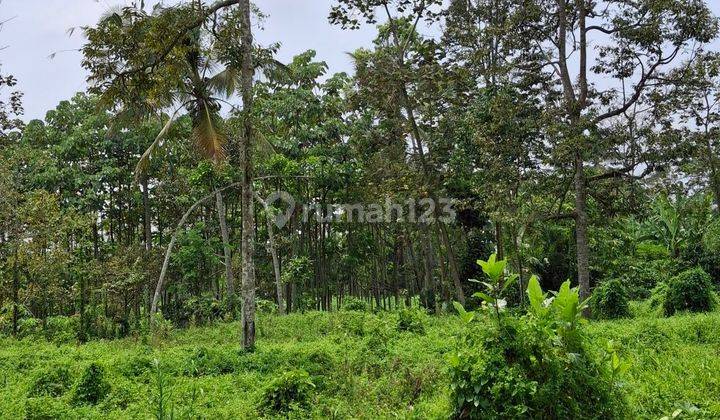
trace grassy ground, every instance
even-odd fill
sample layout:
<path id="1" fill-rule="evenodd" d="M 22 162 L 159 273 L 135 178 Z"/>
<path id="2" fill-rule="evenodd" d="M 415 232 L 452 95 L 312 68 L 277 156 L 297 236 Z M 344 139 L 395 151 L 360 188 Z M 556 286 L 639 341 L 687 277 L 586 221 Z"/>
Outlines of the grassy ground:
<path id="1" fill-rule="evenodd" d="M 426 317 L 424 333 L 398 331 L 396 314 L 348 313 L 311 313 L 284 317 L 264 316 L 259 321 L 259 338 L 256 352 L 244 353 L 238 349 L 238 324 L 225 324 L 177 331 L 164 338 L 97 341 L 82 345 L 49 343 L 43 340 L 0 339 L 0 418 L 152 418 L 156 417 L 177 418 L 256 418 L 264 390 L 271 381 L 287 371 L 303 368 L 312 376 L 308 406 L 290 414 L 296 418 L 448 418 L 450 411 L 445 354 L 454 347 L 454 335 L 462 328 L 455 317 Z M 684 315 L 666 319 L 642 318 L 610 322 L 591 322 L 585 330 L 598 348 L 604 348 L 608 340 L 613 340 L 632 364 L 622 379 L 631 406 L 640 418 L 659 418 L 680 409 L 696 418 L 720 418 L 720 312 L 706 315 Z M 109 388 L 106 396 L 96 405 L 75 402 L 77 384 L 91 361 L 102 365 Z"/>

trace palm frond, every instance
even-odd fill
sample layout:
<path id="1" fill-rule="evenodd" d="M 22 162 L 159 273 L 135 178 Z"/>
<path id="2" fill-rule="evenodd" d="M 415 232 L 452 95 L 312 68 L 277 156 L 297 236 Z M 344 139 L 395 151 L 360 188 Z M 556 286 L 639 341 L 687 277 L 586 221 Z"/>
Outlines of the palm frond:
<path id="1" fill-rule="evenodd" d="M 229 97 L 235 92 L 238 84 L 240 73 L 235 67 L 228 67 L 216 74 L 207 80 L 207 85 L 212 92 L 219 93 Z"/>
<path id="2" fill-rule="evenodd" d="M 268 157 L 276 154 L 276 150 L 270 141 L 258 130 L 253 132 L 255 141 L 256 139 L 257 141 L 255 144 L 258 155 L 262 157 Z"/>
<path id="3" fill-rule="evenodd" d="M 224 159 L 225 155 L 224 150 L 226 139 L 219 122 L 221 118 L 217 114 L 206 101 L 199 101 L 198 106 L 197 113 L 193 122 L 193 136 L 195 142 L 205 155 L 217 163 Z"/>
<path id="4" fill-rule="evenodd" d="M 184 105 L 175 110 L 156 137 L 153 142 L 143 154 L 136 165 L 135 172 L 135 182 L 138 182 L 142 174 L 144 174 L 149 166 L 150 158 L 154 152 L 159 146 L 163 138 L 166 136 L 170 129 L 178 114 Z"/>

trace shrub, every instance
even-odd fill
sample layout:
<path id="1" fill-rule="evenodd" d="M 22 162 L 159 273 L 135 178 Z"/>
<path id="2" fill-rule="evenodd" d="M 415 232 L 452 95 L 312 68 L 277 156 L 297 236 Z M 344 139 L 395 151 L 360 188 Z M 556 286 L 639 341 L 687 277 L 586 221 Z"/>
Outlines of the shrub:
<path id="1" fill-rule="evenodd" d="M 189 320 L 190 324 L 195 325 L 205 324 L 221 317 L 223 308 L 222 307 L 222 302 L 217 299 L 211 294 L 204 294 L 199 297 L 192 297 L 186 300 L 183 305 L 183 309 L 182 318 Z"/>
<path id="2" fill-rule="evenodd" d="M 75 389 L 73 401 L 79 405 L 85 404 L 94 405 L 103 400 L 110 390 L 110 386 L 105 377 L 105 370 L 101 365 L 92 362 L 85 370 L 80 380 Z"/>
<path id="3" fill-rule="evenodd" d="M 582 346 L 569 352 L 565 345 L 544 332 L 542 327 L 535 319 L 525 317 L 520 320 L 508 317 L 502 327 L 478 328 L 471 331 L 464 337 L 465 347 L 450 359 L 454 411 L 456 418 L 586 418 L 589 412 L 598 418 L 621 418 L 624 411 L 622 400 L 613 388 L 612 378 L 602 367 Z"/>
<path id="4" fill-rule="evenodd" d="M 605 282 L 596 287 L 593 293 L 591 301 L 592 314 L 598 318 L 603 319 L 616 319 L 630 316 L 630 312 L 627 291 L 624 285 L 616 279 Z"/>
<path id="5" fill-rule="evenodd" d="M 166 339 L 171 335 L 174 330 L 174 326 L 171 320 L 165 318 L 161 312 L 157 312 L 151 316 L 150 329 L 154 338 L 157 339 Z"/>
<path id="6" fill-rule="evenodd" d="M 24 318 L 19 320 L 18 321 L 18 338 L 34 338 L 41 337 L 42 331 L 42 325 L 40 320 L 33 318 Z"/>
<path id="7" fill-rule="evenodd" d="M 366 333 L 366 321 L 369 315 L 361 312 L 353 311 L 348 311 L 339 313 L 339 321 L 340 331 L 344 334 L 349 334 L 359 336 L 364 336 Z"/>
<path id="8" fill-rule="evenodd" d="M 27 396 L 34 397 L 47 396 L 54 397 L 58 397 L 62 395 L 70 388 L 72 381 L 71 375 L 67 366 L 56 366 L 36 373 L 32 379 L 32 383 Z"/>
<path id="9" fill-rule="evenodd" d="M 331 352 L 321 347 L 319 348 L 316 347 L 299 355 L 299 364 L 313 376 L 318 375 L 316 376 L 324 375 L 333 370 L 337 362 Z"/>
<path id="10" fill-rule="evenodd" d="M 459 303 L 455 305 L 466 328 L 460 339 L 458 351 L 449 356 L 454 418 L 481 418 L 485 419 L 522 418 L 625 418 L 627 409 L 624 401 L 614 386 L 614 376 L 622 371 L 626 365 L 621 362 L 614 351 L 606 352 L 605 361 L 611 361 L 609 370 L 587 350 L 580 329 L 582 306 L 576 289 L 570 289 L 568 280 L 551 300 L 541 289 L 535 275 L 530 280 L 527 290 L 531 311 L 519 318 L 497 309 L 491 325 L 486 322 L 476 322 L 476 314 L 465 310 Z M 497 301 L 498 281 L 502 276 L 502 269 L 493 257 L 483 264 L 483 270 L 494 284 L 489 284 L 490 294 L 475 293 L 490 305 Z"/>
<path id="11" fill-rule="evenodd" d="M 271 315 L 278 313 L 278 305 L 274 301 L 263 299 L 257 299 L 256 304 L 256 309 L 258 313 Z"/>
<path id="12" fill-rule="evenodd" d="M 198 347 L 191 350 L 191 355 L 185 365 L 184 374 L 188 376 L 220 375 L 234 372 L 236 365 L 236 358 L 233 358 L 231 351 L 224 351 L 220 349 L 202 347 Z"/>
<path id="13" fill-rule="evenodd" d="M 127 378 L 132 379 L 143 375 L 153 370 L 153 361 L 149 356 L 143 355 L 135 355 L 123 361 L 119 368 L 120 372 Z"/>
<path id="14" fill-rule="evenodd" d="M 62 418 L 69 418 L 67 407 L 60 401 L 54 398 L 45 396 L 46 397 L 30 398 L 27 399 L 25 405 L 25 414 L 24 418 L 27 420 L 52 420 Z"/>
<path id="15" fill-rule="evenodd" d="M 649 261 L 666 259 L 670 257 L 669 253 L 666 247 L 662 245 L 655 243 L 651 241 L 643 241 L 638 243 L 635 250 L 635 255 L 642 260 Z"/>
<path id="16" fill-rule="evenodd" d="M 56 317 L 48 317 L 45 322 L 45 330 L 44 328 L 45 337 L 48 341 L 52 341 L 56 343 L 69 343 L 76 340 L 79 328 L 79 317 L 54 316 Z"/>
<path id="17" fill-rule="evenodd" d="M 648 300 L 650 308 L 654 310 L 658 310 L 662 309 L 664 312 L 664 307 L 667 294 L 668 290 L 668 282 L 660 282 L 652 289 L 649 300 Z"/>
<path id="18" fill-rule="evenodd" d="M 403 309 L 398 312 L 398 317 L 397 330 L 410 332 L 418 334 L 425 334 L 425 314 L 422 310 L 410 309 Z"/>
<path id="19" fill-rule="evenodd" d="M 671 259 L 663 258 L 664 259 L 631 261 L 625 266 L 624 271 L 621 275 L 622 282 L 626 287 L 629 299 L 645 299 L 649 297 L 653 288 L 661 282 L 667 281 L 676 269 L 677 263 Z"/>
<path id="20" fill-rule="evenodd" d="M 343 302 L 342 306 L 342 310 L 347 311 L 359 311 L 364 312 L 368 310 L 368 304 L 363 300 L 358 298 L 352 297 L 346 297 Z"/>
<path id="21" fill-rule="evenodd" d="M 665 314 L 669 316 L 678 311 L 704 312 L 712 309 L 714 301 L 712 293 L 712 285 L 710 276 L 703 270 L 699 267 L 693 269 L 687 270 L 676 276 L 669 282 L 664 302 L 664 308 Z"/>
<path id="22" fill-rule="evenodd" d="M 270 382 L 263 392 L 259 405 L 259 411 L 270 414 L 285 414 L 292 410 L 305 408 L 308 406 L 310 397 L 315 386 L 312 381 L 310 375 L 305 370 L 293 370 L 282 374 Z"/>

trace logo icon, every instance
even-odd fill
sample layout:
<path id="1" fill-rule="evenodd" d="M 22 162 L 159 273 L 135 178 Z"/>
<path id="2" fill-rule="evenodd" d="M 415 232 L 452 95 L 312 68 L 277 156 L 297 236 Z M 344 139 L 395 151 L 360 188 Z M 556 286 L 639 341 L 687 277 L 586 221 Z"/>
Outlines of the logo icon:
<path id="1" fill-rule="evenodd" d="M 275 213 L 274 218 L 274 222 L 277 227 L 281 229 L 288 223 L 296 207 L 296 203 L 292 195 L 285 191 L 276 191 L 267 197 L 262 203 L 266 210 L 272 213 Z M 278 213 L 274 206 L 277 201 L 285 205 L 285 211 Z"/>

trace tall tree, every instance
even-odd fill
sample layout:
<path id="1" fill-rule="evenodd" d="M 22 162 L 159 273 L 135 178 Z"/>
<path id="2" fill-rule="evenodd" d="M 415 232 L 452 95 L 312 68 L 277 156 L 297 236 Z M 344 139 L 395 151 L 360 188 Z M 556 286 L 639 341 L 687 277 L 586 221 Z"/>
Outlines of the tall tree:
<path id="1" fill-rule="evenodd" d="M 582 298 L 587 298 L 590 292 L 588 193 L 592 179 L 588 174 L 587 162 L 599 164 L 599 129 L 624 113 L 643 98 L 649 87 L 664 80 L 662 74 L 685 50 L 694 48 L 713 39 L 717 32 L 717 21 L 704 3 L 694 0 L 668 2 L 653 0 L 629 1 L 539 0 L 528 3 L 519 29 L 532 41 L 521 47 L 516 63 L 524 77 L 535 82 L 550 118 L 558 121 L 547 130 L 555 142 L 553 161 L 561 167 L 569 168 L 573 176 L 575 236 L 577 273 Z M 614 174 L 632 173 L 638 166 L 630 166 L 622 168 L 608 168 Z M 597 34 L 591 45 L 589 34 Z"/>

